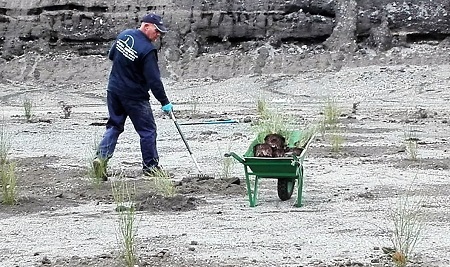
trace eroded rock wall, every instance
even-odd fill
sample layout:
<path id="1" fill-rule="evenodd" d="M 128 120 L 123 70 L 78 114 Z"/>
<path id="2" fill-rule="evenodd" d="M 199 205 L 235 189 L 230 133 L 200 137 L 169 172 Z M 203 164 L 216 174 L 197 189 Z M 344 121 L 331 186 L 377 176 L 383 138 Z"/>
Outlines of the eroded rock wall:
<path id="1" fill-rule="evenodd" d="M 42 54 L 70 51 L 80 55 L 105 55 L 116 34 L 126 28 L 137 27 L 141 16 L 148 12 L 155 12 L 163 15 L 170 31 L 162 40 L 163 52 L 161 59 L 163 66 L 174 66 L 178 73 L 199 56 L 227 51 L 239 51 L 241 58 L 257 61 L 251 67 L 257 74 L 266 64 L 271 48 L 277 48 L 289 43 L 296 54 L 306 45 L 324 45 L 325 49 L 336 49 L 351 44 L 347 52 L 357 49 L 362 44 L 371 46 L 377 49 L 389 49 L 394 41 L 400 37 L 403 42 L 425 39 L 433 39 L 442 40 L 450 34 L 450 4 L 448 0 L 415 0 L 403 1 L 381 0 L 354 0 L 352 5 L 346 5 L 344 0 L 180 0 L 140 0 L 136 1 L 76 0 L 0 0 L 0 57 L 8 61 L 15 57 L 31 51 Z M 224 67 L 236 67 L 240 62 L 230 62 Z M 256 52 L 251 56 L 246 55 L 250 51 Z M 244 64 L 245 71 L 250 68 Z"/>

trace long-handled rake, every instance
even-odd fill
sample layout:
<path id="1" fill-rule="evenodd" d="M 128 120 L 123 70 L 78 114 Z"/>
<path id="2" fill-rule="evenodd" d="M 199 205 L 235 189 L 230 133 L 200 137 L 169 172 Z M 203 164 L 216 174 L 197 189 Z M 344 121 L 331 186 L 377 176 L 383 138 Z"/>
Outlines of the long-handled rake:
<path id="1" fill-rule="evenodd" d="M 169 114 L 177 129 L 192 159 L 199 173 L 202 173 L 202 171 L 199 166 L 195 157 L 190 147 L 187 142 L 185 137 L 182 132 L 178 123 L 173 113 L 173 111 L 170 111 Z"/>

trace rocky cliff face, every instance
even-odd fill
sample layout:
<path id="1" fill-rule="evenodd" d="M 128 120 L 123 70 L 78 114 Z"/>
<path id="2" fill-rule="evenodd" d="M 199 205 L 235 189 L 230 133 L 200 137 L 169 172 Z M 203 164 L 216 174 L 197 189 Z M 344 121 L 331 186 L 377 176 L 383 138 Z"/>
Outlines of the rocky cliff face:
<path id="1" fill-rule="evenodd" d="M 233 67 L 249 60 L 255 63 L 250 66 L 243 64 L 242 72 L 259 73 L 263 70 L 274 49 L 285 48 L 288 54 L 302 54 L 313 46 L 320 49 L 354 51 L 364 46 L 382 50 L 386 50 L 399 43 L 421 40 L 442 40 L 450 34 L 450 3 L 446 0 L 412 0 L 406 1 L 376 0 L 227 0 L 143 0 L 135 1 L 75 0 L 0 0 L 0 57 L 7 61 L 33 50 L 37 54 L 59 53 L 63 51 L 71 51 L 81 56 L 90 55 L 104 55 L 118 32 L 126 28 L 138 26 L 140 17 L 149 11 L 162 14 L 171 31 L 162 39 L 163 52 L 161 58 L 162 65 L 172 67 L 166 73 L 181 75 L 198 73 L 198 70 L 189 71 L 189 65 L 203 55 L 219 53 L 237 53 L 243 62 L 238 63 L 234 59 L 225 63 L 221 62 L 224 67 Z M 205 65 L 214 64 L 216 60 L 211 58 Z"/>

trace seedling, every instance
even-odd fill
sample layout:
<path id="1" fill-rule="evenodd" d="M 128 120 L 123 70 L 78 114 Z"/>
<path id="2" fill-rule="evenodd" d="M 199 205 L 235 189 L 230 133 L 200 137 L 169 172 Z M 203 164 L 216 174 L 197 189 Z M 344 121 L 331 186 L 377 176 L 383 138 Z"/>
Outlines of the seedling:
<path id="1" fill-rule="evenodd" d="M 1 202 L 7 205 L 14 205 L 17 201 L 16 182 L 17 182 L 16 178 L 15 169 L 16 166 L 14 162 L 5 162 L 0 165 L 1 186 L 3 198 Z"/>
<path id="2" fill-rule="evenodd" d="M 198 109 L 199 103 L 199 99 L 201 98 L 195 95 L 192 95 L 190 100 L 191 108 L 191 112 L 192 114 L 196 114 L 200 111 Z"/>
<path id="3" fill-rule="evenodd" d="M 329 126 L 333 125 L 338 123 L 338 119 L 340 115 L 340 111 L 337 106 L 336 101 L 333 99 L 328 99 L 325 107 L 323 112 L 324 114 L 324 123 Z"/>
<path id="4" fill-rule="evenodd" d="M 235 163 L 234 159 L 231 157 L 223 157 L 222 164 L 222 170 L 221 177 L 222 179 L 226 179 L 230 178 L 230 174 L 232 170 Z M 231 151 L 231 142 L 228 144 L 227 151 Z M 223 155 L 225 154 L 221 152 L 220 154 Z M 219 150 L 220 152 L 220 149 Z"/>
<path id="5" fill-rule="evenodd" d="M 257 107 L 257 111 L 259 118 L 258 122 L 254 125 L 254 129 L 256 132 L 260 143 L 262 143 L 265 141 L 263 139 L 269 134 L 279 134 L 283 136 L 289 136 L 290 131 L 288 126 L 292 124 L 292 118 L 277 112 L 270 110 L 264 100 L 258 100 Z"/>
<path id="6" fill-rule="evenodd" d="M 0 185 L 3 197 L 2 202 L 8 205 L 12 205 L 16 203 L 16 194 L 17 196 L 16 187 L 17 180 L 16 178 L 15 169 L 16 165 L 8 160 L 8 154 L 11 147 L 11 138 L 9 134 L 6 130 L 4 123 L 0 124 Z"/>
<path id="7" fill-rule="evenodd" d="M 310 125 L 303 129 L 301 138 L 300 139 L 295 145 L 297 146 L 295 147 L 301 148 L 305 147 L 306 143 L 318 132 L 318 129 L 319 127 L 315 125 Z"/>
<path id="8" fill-rule="evenodd" d="M 136 212 L 135 204 L 133 200 L 136 191 L 134 186 L 130 188 L 129 184 L 124 181 L 123 175 L 114 175 L 118 178 L 112 183 L 112 192 L 116 206 L 116 210 L 118 214 L 118 225 L 117 234 L 122 251 L 124 262 L 127 267 L 132 267 L 136 266 L 136 260 L 137 262 L 135 239 L 137 231 L 137 228 L 135 224 Z"/>
<path id="9" fill-rule="evenodd" d="M 416 161 L 418 158 L 418 143 L 419 139 L 414 131 L 410 128 L 408 128 L 405 134 L 405 141 L 406 151 L 410 157 L 411 160 Z"/>
<path id="10" fill-rule="evenodd" d="M 330 140 L 331 144 L 331 148 L 333 152 L 339 152 L 341 149 L 344 142 L 344 138 L 341 131 L 338 126 L 333 126 L 332 130 L 330 133 L 331 138 Z"/>
<path id="11" fill-rule="evenodd" d="M 268 113 L 269 113 L 268 107 L 266 101 L 263 99 L 258 99 L 257 104 L 257 113 L 260 118 L 266 118 Z"/>
<path id="12" fill-rule="evenodd" d="M 161 169 L 158 169 L 153 171 L 153 178 L 154 186 L 155 190 L 159 193 L 164 197 L 173 197 L 177 194 L 177 190 L 174 184 L 170 179 L 170 175 L 165 171 Z"/>
<path id="13" fill-rule="evenodd" d="M 23 104 L 24 110 L 24 114 L 27 121 L 28 122 L 30 122 L 33 115 L 33 105 L 34 107 L 33 101 L 27 98 L 27 99 L 24 100 Z"/>
<path id="14" fill-rule="evenodd" d="M 415 247 L 420 238 L 423 227 L 423 214 L 421 201 L 413 201 L 407 196 L 398 200 L 398 202 L 395 208 L 389 211 L 388 217 L 392 223 L 392 231 L 391 240 L 394 250 L 391 256 L 395 266 L 400 267 L 405 267 L 412 254 Z"/>
<path id="15" fill-rule="evenodd" d="M 10 134 L 6 131 L 6 127 L 4 123 L 2 121 L 2 123 L 0 126 L 0 164 L 2 164 L 6 163 L 6 161 L 9 151 L 11 147 L 11 138 Z"/>

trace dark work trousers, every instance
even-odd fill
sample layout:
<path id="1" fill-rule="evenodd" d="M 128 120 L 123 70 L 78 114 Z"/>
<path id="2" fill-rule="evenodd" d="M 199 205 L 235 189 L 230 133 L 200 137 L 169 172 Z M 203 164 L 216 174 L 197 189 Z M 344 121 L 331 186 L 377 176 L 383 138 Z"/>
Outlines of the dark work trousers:
<path id="1" fill-rule="evenodd" d="M 111 158 L 114 152 L 119 136 L 124 130 L 124 125 L 127 117 L 129 117 L 136 131 L 140 137 L 140 144 L 143 162 L 143 169 L 145 170 L 157 166 L 159 159 L 156 146 L 156 137 L 157 139 L 156 125 L 150 104 L 148 100 L 134 100 L 125 98 L 108 91 L 107 94 L 107 105 L 109 114 L 109 118 L 106 125 L 106 130 L 98 149 L 98 157 L 105 159 Z"/>

